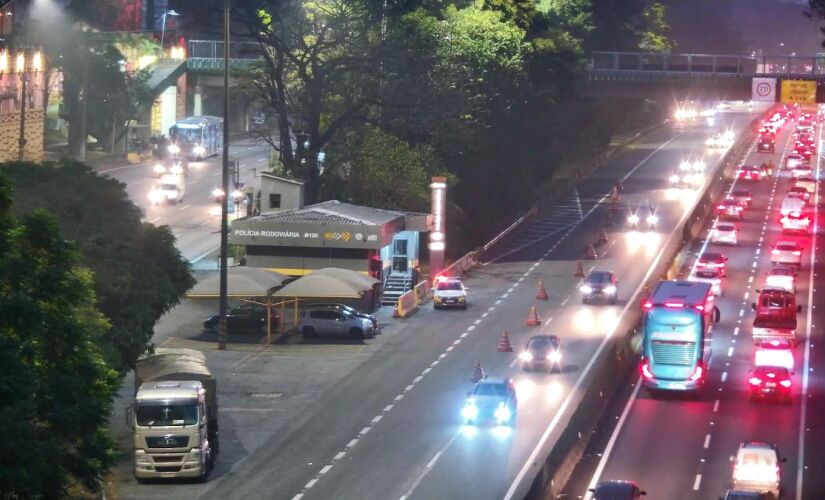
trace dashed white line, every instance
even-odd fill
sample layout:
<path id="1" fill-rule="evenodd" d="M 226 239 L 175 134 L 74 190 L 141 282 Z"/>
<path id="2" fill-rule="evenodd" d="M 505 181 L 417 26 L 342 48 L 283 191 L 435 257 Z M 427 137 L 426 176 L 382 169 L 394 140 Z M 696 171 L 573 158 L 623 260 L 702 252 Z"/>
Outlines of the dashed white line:
<path id="1" fill-rule="evenodd" d="M 339 460 L 345 456 L 346 454 L 346 452 L 342 451 L 338 453 L 333 457 L 333 460 Z"/>
<path id="2" fill-rule="evenodd" d="M 721 380 L 723 382 L 725 382 L 727 378 L 728 372 L 726 371 L 722 373 Z M 729 353 L 729 357 L 732 350 L 733 348 L 730 348 Z"/>
<path id="3" fill-rule="evenodd" d="M 490 313 L 486 312 L 482 314 L 481 317 L 484 318 L 488 316 L 489 314 Z"/>
<path id="4" fill-rule="evenodd" d="M 513 292 L 515 287 L 515 285 L 513 286 L 511 286 L 507 291 L 508 294 Z"/>
<path id="5" fill-rule="evenodd" d="M 732 357 L 734 350 L 734 348 L 732 347 L 730 347 L 727 353 L 728 357 Z"/>
<path id="6" fill-rule="evenodd" d="M 355 446 L 359 440 L 358 438 L 354 438 L 356 439 L 352 439 L 346 446 L 347 448 L 351 448 Z"/>
<path id="7" fill-rule="evenodd" d="M 415 384 L 419 382 L 423 379 L 423 376 L 420 375 L 413 379 L 413 384 Z"/>
<path id="8" fill-rule="evenodd" d="M 161 220 L 161 217 L 156 217 L 148 221 L 152 224 L 154 224 L 160 220 Z"/>
<path id="9" fill-rule="evenodd" d="M 495 310 L 495 306 L 490 306 L 489 308 L 488 306 L 487 312 L 491 312 Z"/>
<path id="10" fill-rule="evenodd" d="M 318 482 L 318 478 L 315 478 L 311 480 L 305 485 L 305 489 L 310 489 Z"/>
<path id="11" fill-rule="evenodd" d="M 301 500 L 303 498 L 303 494 L 302 493 L 300 494 L 296 494 L 293 498 L 292 496 L 292 500 Z"/>
<path id="12" fill-rule="evenodd" d="M 405 392 L 408 392 L 415 386 L 411 384 L 405 387 Z"/>
<path id="13" fill-rule="evenodd" d="M 386 406 L 383 411 L 386 412 L 388 412 L 392 410 L 394 406 L 393 404 L 390 404 Z"/>
<path id="14" fill-rule="evenodd" d="M 502 303 L 502 299 L 497 299 L 499 300 L 496 300 L 495 304 L 498 305 L 500 305 Z"/>
<path id="15" fill-rule="evenodd" d="M 469 335 L 469 331 L 467 331 L 463 332 L 460 336 L 460 338 L 465 338 Z"/>
<path id="16" fill-rule="evenodd" d="M 476 319 L 474 322 L 475 325 L 477 325 L 481 323 L 483 321 L 480 319 Z"/>
<path id="17" fill-rule="evenodd" d="M 563 307 L 566 305 L 569 299 L 569 298 L 570 297 L 566 298 L 562 301 L 560 305 Z"/>
<path id="18" fill-rule="evenodd" d="M 455 347 L 451 345 L 446 348 L 446 352 L 451 352 L 454 348 Z M 446 357 L 446 354 L 445 355 Z"/>
<path id="19" fill-rule="evenodd" d="M 442 359 L 446 357 L 447 355 L 446 351 L 445 353 L 441 353 L 439 356 L 439 359 Z"/>
<path id="20" fill-rule="evenodd" d="M 716 399 L 714 403 L 713 410 L 714 413 L 718 412 L 719 407 L 720 403 L 720 400 Z"/>
<path id="21" fill-rule="evenodd" d="M 363 429 L 359 432 L 359 436 L 362 436 L 368 433 L 371 429 L 370 425 L 366 427 L 362 428 Z"/>
<path id="22" fill-rule="evenodd" d="M 324 475 L 331 470 L 332 466 L 333 465 L 327 465 L 323 467 L 319 472 L 320 475 Z"/>
<path id="23" fill-rule="evenodd" d="M 709 447 L 711 436 L 710 434 L 706 434 L 705 440 L 704 441 L 703 448 L 706 449 Z"/>
<path id="24" fill-rule="evenodd" d="M 745 293 L 743 297 L 744 300 L 747 300 L 749 297 L 749 292 L 745 292 Z"/>
<path id="25" fill-rule="evenodd" d="M 475 329 L 475 325 L 470 325 L 472 326 L 468 327 L 467 332 L 470 332 L 474 330 Z"/>
<path id="26" fill-rule="evenodd" d="M 404 396 L 403 394 L 400 394 L 396 396 L 394 400 L 397 401 L 403 400 Z"/>
<path id="27" fill-rule="evenodd" d="M 702 476 L 701 474 L 697 474 L 693 485 L 693 489 L 694 491 L 698 491 L 700 487 Z"/>
<path id="28" fill-rule="evenodd" d="M 740 329 L 739 327 L 735 327 L 733 331 L 733 335 L 735 336 L 738 336 Z"/>
<path id="29" fill-rule="evenodd" d="M 748 283 L 753 283 L 753 281 L 754 277 L 752 276 L 751 275 L 748 279 Z"/>
<path id="30" fill-rule="evenodd" d="M 505 293 L 502 295 L 502 299 L 507 298 L 509 295 L 509 293 Z"/>
<path id="31" fill-rule="evenodd" d="M 378 415 L 372 419 L 371 422 L 373 424 L 375 424 L 379 422 L 383 417 L 382 415 Z"/>
<path id="32" fill-rule="evenodd" d="M 424 369 L 422 373 L 422 376 L 427 374 L 433 369 L 429 367 L 425 369 Z M 452 347 L 451 345 L 450 347 Z"/>
<path id="33" fill-rule="evenodd" d="M 460 339 L 456 339 L 453 343 L 453 345 L 457 345 L 461 343 L 461 340 Z"/>
<path id="34" fill-rule="evenodd" d="M 740 309 L 739 312 L 739 317 L 743 317 L 744 315 L 744 311 L 745 313 L 744 309 Z"/>

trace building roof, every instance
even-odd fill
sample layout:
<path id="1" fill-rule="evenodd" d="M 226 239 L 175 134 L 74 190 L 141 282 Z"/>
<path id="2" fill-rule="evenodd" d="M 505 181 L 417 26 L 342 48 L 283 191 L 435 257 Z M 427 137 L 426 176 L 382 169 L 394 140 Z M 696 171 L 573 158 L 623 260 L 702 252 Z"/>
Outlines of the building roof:
<path id="1" fill-rule="evenodd" d="M 264 297 L 273 289 L 281 286 L 283 282 L 290 279 L 290 277 L 267 269 L 241 266 L 227 268 L 227 294 L 231 297 Z M 190 298 L 211 298 L 219 296 L 220 273 L 214 272 L 200 280 L 196 284 L 186 295 Z"/>
<path id="2" fill-rule="evenodd" d="M 276 297 L 299 298 L 360 298 L 363 292 L 371 288 L 364 285 L 358 285 L 352 282 L 331 275 L 318 272 L 314 272 L 299 278 L 273 294 Z"/>
<path id="3" fill-rule="evenodd" d="M 261 172 L 261 176 L 264 177 L 287 183 L 303 186 L 304 182 L 275 175 L 269 172 Z"/>
<path id="4" fill-rule="evenodd" d="M 367 226 L 379 226 L 405 216 L 406 213 L 355 205 L 335 200 L 331 200 L 308 206 L 301 209 L 277 212 L 264 212 L 252 218 L 263 222 L 282 223 L 321 224 L 341 224 Z"/>

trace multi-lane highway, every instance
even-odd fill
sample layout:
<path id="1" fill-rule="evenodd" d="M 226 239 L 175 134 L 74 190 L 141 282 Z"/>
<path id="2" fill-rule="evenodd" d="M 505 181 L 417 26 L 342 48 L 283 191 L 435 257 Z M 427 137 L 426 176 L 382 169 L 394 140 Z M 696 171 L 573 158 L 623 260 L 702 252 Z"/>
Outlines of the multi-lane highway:
<path id="1" fill-rule="evenodd" d="M 543 455 L 549 450 L 581 393 L 581 383 L 592 367 L 591 360 L 610 340 L 631 305 L 664 243 L 677 235 L 674 229 L 694 204 L 694 189 L 668 189 L 668 178 L 683 159 L 704 154 L 709 170 L 721 156 L 720 152 L 706 152 L 704 143 L 710 133 L 728 127 L 740 132 L 755 116 L 744 107 L 719 115 L 714 125 L 699 124 L 659 129 L 614 157 L 561 208 L 538 215 L 536 223 L 563 228 L 518 250 L 474 271 L 466 281 L 472 299 L 468 311 L 422 311 L 399 325 L 397 334 L 346 378 L 331 384 L 325 394 L 311 405 L 303 418 L 283 424 L 282 431 L 234 463 L 220 463 L 210 482 L 204 485 L 178 485 L 163 490 L 166 497 L 243 498 L 519 498 L 524 494 Z M 608 192 L 618 178 L 623 179 L 622 206 L 651 204 L 658 207 L 659 229 L 649 232 L 612 231 L 597 260 L 584 260 L 585 268 L 613 269 L 620 279 L 619 303 L 614 306 L 581 305 L 574 265 L 604 226 Z M 519 407 L 514 429 L 460 426 L 459 415 L 475 360 L 479 360 L 489 376 L 513 376 L 519 394 Z M 517 366 L 515 353 L 496 353 L 496 345 L 505 329 L 517 350 L 535 333 L 560 334 L 564 351 L 561 374 L 525 373 Z M 162 207 L 159 223 L 184 224 L 207 220 L 198 210 L 209 210 L 209 193 L 218 179 L 194 173 L 189 182 L 199 182 L 200 208 Z M 524 323 L 531 305 L 537 304 L 543 326 L 528 328 Z M 535 285 L 542 278 L 551 298 L 546 302 L 534 301 Z M 132 195 L 139 200 L 147 188 L 142 187 Z M 189 185 L 186 203 L 195 202 Z M 197 256 L 197 251 L 183 249 L 187 257 Z M 221 428 L 231 433 L 231 421 Z M 566 222 L 554 226 L 555 218 Z"/>
<path id="2" fill-rule="evenodd" d="M 215 202 L 211 195 L 212 190 L 221 185 L 221 159 L 218 157 L 199 162 L 191 162 L 183 202 L 176 205 L 151 205 L 148 196 L 156 180 L 151 169 L 155 162 L 104 169 L 99 172 L 123 182 L 131 199 L 143 209 L 147 221 L 157 225 L 167 225 L 172 229 L 177 241 L 178 248 L 186 259 L 196 263 L 219 248 L 220 215 L 218 211 L 221 205 Z M 268 169 L 270 146 L 259 141 L 243 140 L 230 146 L 230 159 L 239 161 L 240 180 L 247 185 L 257 185 L 256 173 Z M 241 213 L 245 215 L 245 209 L 241 207 Z"/>
<path id="3" fill-rule="evenodd" d="M 709 370 L 709 386 L 702 398 L 652 396 L 640 387 L 636 376 L 605 417 L 601 431 L 566 491 L 568 498 L 580 498 L 600 480 L 625 479 L 637 481 L 651 499 L 719 499 L 731 485 L 733 465 L 730 461 L 742 441 L 761 441 L 776 444 L 780 453 L 787 461 L 783 466 L 783 498 L 799 500 L 825 498 L 821 474 L 822 466 L 822 356 L 817 354 L 822 332 L 815 327 L 825 319 L 815 308 L 818 298 L 816 287 L 821 278 L 814 275 L 816 237 L 781 235 L 779 205 L 792 183 L 789 170 L 778 170 L 771 178 L 756 182 L 735 181 L 736 187 L 751 189 L 755 201 L 739 225 L 738 246 L 720 248 L 729 259 L 722 295 L 718 302 L 722 318 L 713 331 L 713 355 Z M 754 367 L 754 347 L 751 335 L 752 312 L 750 307 L 770 267 L 771 249 L 780 239 L 799 242 L 804 248 L 802 264 L 797 277 L 797 299 L 803 307 L 798 330 L 804 341 L 794 350 L 796 372 L 792 379 L 793 401 L 788 405 L 750 402 L 748 398 L 749 371 Z M 792 141 L 793 121 L 777 135 L 776 154 L 751 153 L 746 160 L 746 164 L 758 164 L 769 159 L 779 166 Z M 692 242 L 694 257 L 705 248 L 717 249 L 705 239 Z M 820 163 L 818 150 L 813 165 L 818 175 Z"/>

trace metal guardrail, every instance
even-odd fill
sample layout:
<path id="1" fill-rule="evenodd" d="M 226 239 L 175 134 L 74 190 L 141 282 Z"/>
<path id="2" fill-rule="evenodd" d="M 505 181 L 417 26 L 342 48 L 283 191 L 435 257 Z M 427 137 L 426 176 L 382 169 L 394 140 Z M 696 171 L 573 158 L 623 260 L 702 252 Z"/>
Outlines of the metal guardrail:
<path id="1" fill-rule="evenodd" d="M 618 75 L 645 77 L 668 77 L 749 78 L 756 76 L 810 79 L 825 79 L 825 55 L 807 56 L 705 54 L 641 53 L 596 51 L 591 54 L 590 69 L 591 78 Z"/>
<path id="2" fill-rule="evenodd" d="M 222 58 L 215 59 L 211 58 L 188 58 L 186 62 L 188 70 L 206 72 L 213 72 L 222 71 L 224 67 L 224 62 Z M 259 61 L 256 59 L 230 59 L 229 62 L 230 69 L 235 69 L 239 70 L 248 69 L 255 65 Z"/>

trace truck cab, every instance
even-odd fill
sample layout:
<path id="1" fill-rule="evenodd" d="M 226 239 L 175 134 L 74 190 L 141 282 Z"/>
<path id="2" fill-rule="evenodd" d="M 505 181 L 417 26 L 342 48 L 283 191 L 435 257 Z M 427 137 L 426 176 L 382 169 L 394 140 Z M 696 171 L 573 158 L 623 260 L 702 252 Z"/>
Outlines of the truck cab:
<path id="1" fill-rule="evenodd" d="M 136 390 L 134 403 L 127 410 L 127 423 L 132 427 L 134 436 L 134 474 L 137 480 L 172 478 L 187 478 L 206 479 L 214 466 L 215 458 L 219 450 L 218 437 L 218 417 L 215 379 L 209 373 L 202 353 L 189 349 L 161 349 L 156 353 L 138 360 L 135 371 Z"/>
<path id="2" fill-rule="evenodd" d="M 752 308 L 756 313 L 753 323 L 753 329 L 752 333 L 754 342 L 759 343 L 773 339 L 783 339 L 795 346 L 796 342 L 797 315 L 801 310 L 801 306 L 797 305 L 794 294 L 784 289 L 769 288 L 760 290 L 757 301 L 752 304 Z"/>

